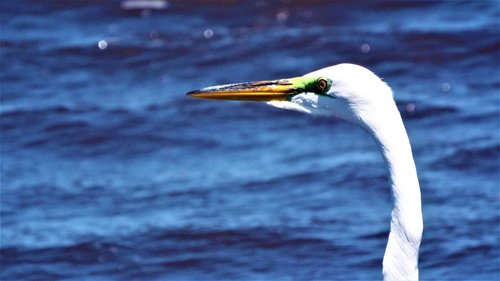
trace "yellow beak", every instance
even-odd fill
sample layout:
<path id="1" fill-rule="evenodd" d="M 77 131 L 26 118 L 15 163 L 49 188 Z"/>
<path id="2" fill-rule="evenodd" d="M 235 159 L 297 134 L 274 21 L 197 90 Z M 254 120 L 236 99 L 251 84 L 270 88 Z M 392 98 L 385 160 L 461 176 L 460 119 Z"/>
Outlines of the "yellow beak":
<path id="1" fill-rule="evenodd" d="M 232 84 L 209 87 L 189 92 L 186 95 L 197 98 L 216 99 L 229 100 L 254 101 L 286 101 L 294 95 L 304 92 L 297 84 L 297 78 L 292 78 L 290 79 L 284 79 L 269 81 L 263 81 Z"/>

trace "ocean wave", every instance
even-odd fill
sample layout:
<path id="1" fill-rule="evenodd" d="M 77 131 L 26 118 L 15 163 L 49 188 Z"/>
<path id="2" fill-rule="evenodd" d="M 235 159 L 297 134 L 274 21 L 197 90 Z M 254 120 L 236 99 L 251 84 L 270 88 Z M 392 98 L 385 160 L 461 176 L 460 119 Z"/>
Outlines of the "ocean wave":
<path id="1" fill-rule="evenodd" d="M 301 260 L 308 263 L 317 262 L 332 253 L 341 256 L 355 257 L 367 253 L 363 249 L 337 245 L 336 242 L 300 235 L 301 229 L 253 228 L 252 229 L 216 230 L 200 229 L 150 230 L 146 233 L 131 237 L 123 237 L 123 243 L 109 242 L 102 240 L 82 242 L 66 246 L 42 248 L 43 249 L 2 248 L 3 263 L 8 266 L 21 262 L 25 264 L 23 272 L 3 271 L 6 276 L 29 279 L 37 270 L 37 265 L 49 261 L 61 264 L 53 274 L 49 269 L 43 276 L 54 274 L 58 278 L 72 278 L 84 274 L 88 276 L 120 276 L 127 278 L 140 275 L 155 279 L 172 277 L 188 269 L 198 272 L 210 271 L 214 266 L 224 268 L 229 272 L 219 274 L 235 273 L 242 268 L 247 268 L 256 274 L 278 270 L 283 273 L 288 267 L 280 269 L 257 260 L 265 251 L 271 260 L 284 259 L 293 264 Z M 80 267 L 78 274 L 73 270 Z M 319 263 L 326 264 L 326 259 Z"/>
<path id="2" fill-rule="evenodd" d="M 459 171 L 477 172 L 494 175 L 498 173 L 498 168 L 500 164 L 500 145 L 492 145 L 490 146 L 482 147 L 464 148 L 456 149 L 453 153 L 438 160 L 433 165 L 434 167 L 440 169 L 451 169 Z"/>
<path id="3" fill-rule="evenodd" d="M 0 280 L 61 279 L 123 280 L 257 280 L 310 279 L 381 280 L 381 265 L 390 223 L 391 198 L 386 169 L 372 139 L 361 130 L 336 119 L 279 110 L 260 103 L 205 101 L 185 97 L 187 91 L 211 85 L 297 76 L 330 65 L 346 62 L 361 64 L 374 71 L 392 87 L 410 137 L 422 189 L 424 231 L 420 259 L 420 273 L 423 280 L 498 279 L 498 182 L 499 153 L 498 136 L 498 70 L 499 54 L 498 4 L 486 1 L 452 2 L 428 2 L 228 1 L 156 1 L 162 5 L 160 10 L 143 1 L 87 1 L 68 3 L 60 1 L 3 1 L 0 55 L 2 61 L 0 122 L 1 162 L 1 214 Z"/>
<path id="4" fill-rule="evenodd" d="M 179 129 L 177 124 L 169 119 L 163 119 L 141 113 L 134 112 L 127 109 L 115 110 L 108 110 L 96 108 L 71 108 L 63 106 L 57 106 L 41 109 L 19 110 L 6 111 L 1 113 L 2 143 L 7 146 L 13 145 L 23 148 L 38 149 L 49 148 L 72 154 L 93 156 L 105 154 L 134 155 L 156 151 L 170 147 L 197 147 L 204 149 L 216 146 L 216 141 L 185 136 L 178 136 L 175 132 Z M 167 115 L 162 118 L 169 118 Z"/>

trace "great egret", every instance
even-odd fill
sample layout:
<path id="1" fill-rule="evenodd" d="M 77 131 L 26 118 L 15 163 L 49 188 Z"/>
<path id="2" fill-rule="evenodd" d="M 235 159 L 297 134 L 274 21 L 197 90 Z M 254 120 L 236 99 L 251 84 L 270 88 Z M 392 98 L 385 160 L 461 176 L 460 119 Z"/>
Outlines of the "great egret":
<path id="1" fill-rule="evenodd" d="M 396 106 L 390 87 L 368 69 L 354 64 L 340 64 L 309 73 L 303 76 L 287 79 L 233 84 L 209 87 L 189 92 L 189 96 L 200 98 L 233 100 L 266 101 L 271 106 L 325 116 L 334 116 L 360 126 L 372 136 L 381 149 L 388 170 L 393 199 L 389 238 L 383 260 L 383 271 L 384 280 L 418 280 L 418 254 L 422 236 L 423 226 L 420 189 L 410 144 L 401 116 Z"/>

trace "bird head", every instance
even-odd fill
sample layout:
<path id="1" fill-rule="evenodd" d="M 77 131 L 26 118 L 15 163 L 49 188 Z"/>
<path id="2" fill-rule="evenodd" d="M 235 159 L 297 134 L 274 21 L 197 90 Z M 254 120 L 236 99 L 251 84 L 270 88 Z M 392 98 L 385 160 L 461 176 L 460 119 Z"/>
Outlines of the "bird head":
<path id="1" fill-rule="evenodd" d="M 383 113 L 384 104 L 388 102 L 394 103 L 391 89 L 372 72 L 364 67 L 352 64 L 339 64 L 309 73 L 299 77 L 275 80 L 252 82 L 213 86 L 189 92 L 187 95 L 198 98 L 252 101 L 263 101 L 275 107 L 303 112 L 311 114 L 333 116 L 366 127 L 367 117 L 375 112 Z"/>

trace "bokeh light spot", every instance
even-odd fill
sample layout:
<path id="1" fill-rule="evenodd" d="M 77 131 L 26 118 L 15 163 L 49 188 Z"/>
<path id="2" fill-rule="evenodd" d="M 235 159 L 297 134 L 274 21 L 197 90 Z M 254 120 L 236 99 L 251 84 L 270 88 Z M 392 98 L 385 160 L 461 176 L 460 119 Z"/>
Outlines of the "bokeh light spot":
<path id="1" fill-rule="evenodd" d="M 361 52 L 365 54 L 369 52 L 370 50 L 370 45 L 366 43 L 365 43 L 361 45 L 360 50 Z"/>
<path id="2" fill-rule="evenodd" d="M 99 49 L 103 50 L 107 48 L 108 44 L 107 41 L 103 40 L 100 40 L 98 43 L 98 45 Z"/>
<path id="3" fill-rule="evenodd" d="M 206 29 L 205 31 L 204 29 L 203 36 L 207 39 L 209 39 L 213 37 L 214 33 L 212 29 Z"/>

